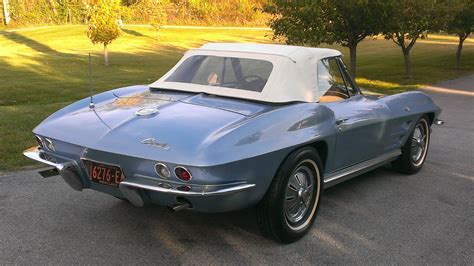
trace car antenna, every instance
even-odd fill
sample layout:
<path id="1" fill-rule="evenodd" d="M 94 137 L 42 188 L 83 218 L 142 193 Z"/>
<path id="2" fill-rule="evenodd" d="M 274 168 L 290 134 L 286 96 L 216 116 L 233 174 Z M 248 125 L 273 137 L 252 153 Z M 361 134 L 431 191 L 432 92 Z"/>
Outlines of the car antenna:
<path id="1" fill-rule="evenodd" d="M 95 105 L 93 101 L 93 82 L 92 75 L 91 58 L 91 53 L 89 52 L 88 64 L 89 72 L 90 90 L 90 99 L 89 108 L 92 109 L 96 106 Z"/>

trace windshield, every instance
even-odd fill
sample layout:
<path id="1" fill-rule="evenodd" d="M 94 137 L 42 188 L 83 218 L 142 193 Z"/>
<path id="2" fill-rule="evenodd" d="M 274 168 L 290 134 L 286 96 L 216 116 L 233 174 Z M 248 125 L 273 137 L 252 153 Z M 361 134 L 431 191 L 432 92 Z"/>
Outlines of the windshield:
<path id="1" fill-rule="evenodd" d="M 216 56 L 202 55 L 196 55 L 186 59 L 165 81 L 170 82 L 176 82 L 203 85 L 230 88 L 258 92 L 262 91 L 273 69 L 273 64 L 266 60 Z"/>

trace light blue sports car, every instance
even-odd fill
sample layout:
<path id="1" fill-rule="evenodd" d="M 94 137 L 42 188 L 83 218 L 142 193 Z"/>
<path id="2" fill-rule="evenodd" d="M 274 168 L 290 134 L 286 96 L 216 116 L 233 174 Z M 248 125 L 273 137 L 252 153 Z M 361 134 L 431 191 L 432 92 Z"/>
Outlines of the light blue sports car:
<path id="1" fill-rule="evenodd" d="M 103 192 L 127 201 L 136 206 L 155 204 L 167 206 L 174 210 L 190 209 L 203 212 L 222 212 L 256 206 L 258 222 L 263 234 L 282 242 L 292 242 L 302 237 L 311 227 L 317 214 L 321 199 L 322 189 L 391 162 L 395 170 L 409 175 L 419 171 L 426 159 L 430 140 L 430 125 L 443 123 L 438 118 L 441 109 L 423 92 L 408 92 L 386 97 L 363 95 L 347 71 L 339 51 L 328 49 L 262 44 L 243 44 L 213 43 L 189 51 L 167 74 L 148 86 L 132 86 L 104 92 L 76 102 L 54 113 L 32 131 L 39 145 L 25 151 L 23 155 L 52 167 L 39 173 L 44 177 L 59 175 L 75 190 L 91 189 Z"/>

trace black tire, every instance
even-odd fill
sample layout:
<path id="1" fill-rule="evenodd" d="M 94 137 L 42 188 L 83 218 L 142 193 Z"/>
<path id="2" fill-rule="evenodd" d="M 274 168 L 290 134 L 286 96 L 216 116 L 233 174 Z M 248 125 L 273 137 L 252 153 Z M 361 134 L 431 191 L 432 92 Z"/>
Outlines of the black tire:
<path id="1" fill-rule="evenodd" d="M 417 173 L 422 168 L 424 163 L 426 160 L 428 152 L 430 140 L 430 124 L 429 120 L 427 116 L 423 116 L 417 123 L 408 138 L 404 146 L 402 146 L 401 152 L 402 152 L 401 156 L 396 160 L 392 162 L 392 166 L 394 170 L 401 173 L 409 175 Z M 419 136 L 413 136 L 417 130 L 421 130 L 422 134 L 426 137 L 421 144 Z M 417 156 L 419 147 L 423 147 L 419 158 L 416 160 Z"/>
<path id="2" fill-rule="evenodd" d="M 301 238 L 310 230 L 319 210 L 323 181 L 323 169 L 321 161 L 317 151 L 313 148 L 309 147 L 305 147 L 292 152 L 281 165 L 264 197 L 257 206 L 257 218 L 259 227 L 264 236 L 271 238 L 284 243 L 291 243 Z M 294 214 L 290 212 L 295 208 L 307 208 L 306 211 L 300 213 L 300 209 Z M 298 187 L 293 185 L 296 179 L 298 183 L 299 187 L 298 191 L 293 189 Z M 290 203 L 294 207 L 289 207 Z"/>

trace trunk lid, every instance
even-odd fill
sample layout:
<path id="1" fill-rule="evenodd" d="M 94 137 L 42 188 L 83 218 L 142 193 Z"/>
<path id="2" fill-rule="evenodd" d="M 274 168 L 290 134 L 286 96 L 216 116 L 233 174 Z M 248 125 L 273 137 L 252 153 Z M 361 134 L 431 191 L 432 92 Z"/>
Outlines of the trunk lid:
<path id="1" fill-rule="evenodd" d="M 206 95 L 164 91 L 146 91 L 130 95 L 115 94 L 116 98 L 96 105 L 95 109 L 84 108 L 49 121 L 45 124 L 38 127 L 38 133 L 63 141 L 90 148 L 109 152 L 151 159 L 160 159 L 166 161 L 179 162 L 190 156 L 199 159 L 200 150 L 216 140 L 219 136 L 231 130 L 254 116 L 273 108 L 269 105 Z M 137 116 L 136 112 L 145 108 L 156 108 L 158 113 L 147 116 Z M 155 142 L 146 141 L 151 139 Z"/>

